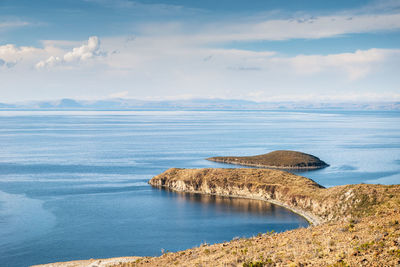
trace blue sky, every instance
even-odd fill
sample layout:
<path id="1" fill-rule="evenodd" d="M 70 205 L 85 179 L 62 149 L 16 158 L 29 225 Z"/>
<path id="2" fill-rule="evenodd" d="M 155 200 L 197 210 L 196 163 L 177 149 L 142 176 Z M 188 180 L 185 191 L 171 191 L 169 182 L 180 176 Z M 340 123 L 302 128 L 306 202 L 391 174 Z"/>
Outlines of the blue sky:
<path id="1" fill-rule="evenodd" d="M 173 0 L 169 1 L 153 0 L 132 1 L 128 0 L 1 0 L 0 8 L 0 102 L 69 98 L 86 99 L 100 99 L 118 97 L 145 99 L 214 98 L 242 99 L 260 101 L 400 101 L 400 7 L 400 0 L 370 1 L 265 1 L 223 0 L 217 1 Z"/>

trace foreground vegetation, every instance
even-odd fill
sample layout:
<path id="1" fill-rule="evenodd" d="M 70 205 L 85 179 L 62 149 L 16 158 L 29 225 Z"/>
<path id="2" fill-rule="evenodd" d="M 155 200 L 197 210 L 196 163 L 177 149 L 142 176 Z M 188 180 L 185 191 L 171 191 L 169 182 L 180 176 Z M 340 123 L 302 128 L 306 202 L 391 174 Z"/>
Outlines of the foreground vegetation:
<path id="1" fill-rule="evenodd" d="M 252 238 L 234 240 L 226 243 L 210 245 L 205 244 L 199 247 L 175 253 L 168 253 L 156 258 L 145 257 L 129 263 L 124 263 L 113 265 L 118 267 L 137 266 L 241 266 L 245 267 L 256 266 L 395 266 L 400 264 L 400 227 L 399 223 L 400 215 L 399 211 L 389 211 L 384 213 L 379 213 L 375 216 L 348 220 L 342 222 L 328 223 L 313 227 L 298 229 L 277 234 L 273 233 L 265 233 Z"/>

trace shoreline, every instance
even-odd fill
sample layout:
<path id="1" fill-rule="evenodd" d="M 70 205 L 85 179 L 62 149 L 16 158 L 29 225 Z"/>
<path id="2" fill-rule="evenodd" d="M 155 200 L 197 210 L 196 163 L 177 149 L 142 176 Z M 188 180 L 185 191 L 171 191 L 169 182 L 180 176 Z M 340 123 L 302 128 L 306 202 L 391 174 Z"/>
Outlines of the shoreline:
<path id="1" fill-rule="evenodd" d="M 304 177 L 280 170 L 265 169 L 248 169 L 244 168 L 224 169 L 215 168 L 199 169 L 182 169 L 172 168 L 163 173 L 152 178 L 149 182 L 150 185 L 178 192 L 194 193 L 259 200 L 268 202 L 285 208 L 303 217 L 312 225 L 319 225 L 327 220 L 326 216 L 322 216 L 313 210 L 313 208 L 320 209 L 324 204 L 312 196 L 313 192 L 319 192 L 327 189 L 312 180 Z M 270 178 L 272 181 L 259 181 L 259 177 Z M 285 184 L 285 179 L 292 181 L 293 185 Z M 231 177 L 238 177 L 230 182 Z M 322 207 L 324 211 L 326 207 Z"/>
<path id="2" fill-rule="evenodd" d="M 153 187 L 159 188 L 161 190 L 170 190 L 174 192 L 181 193 L 188 193 L 204 195 L 208 195 L 224 197 L 238 198 L 243 199 L 258 200 L 263 201 L 277 205 L 286 209 L 306 219 L 309 224 L 307 228 L 316 226 L 322 224 L 322 220 L 318 217 L 307 213 L 298 209 L 289 206 L 281 202 L 272 200 L 268 200 L 261 198 L 241 196 L 239 195 L 231 195 L 213 194 L 205 193 L 198 191 L 180 191 L 176 190 L 163 186 L 155 186 L 148 183 Z M 115 266 L 112 264 L 119 263 L 130 262 L 140 260 L 149 256 L 125 256 L 127 257 L 109 258 L 105 259 L 75 260 L 77 261 L 60 262 L 44 264 L 31 266 L 29 267 L 90 267 L 94 264 L 98 264 L 97 267 L 102 267 Z M 303 228 L 304 227 L 293 228 L 292 230 Z M 221 244 L 220 242 L 215 244 Z M 88 262 L 91 265 L 87 265 Z M 286 232 L 291 230 L 286 230 Z"/>
<path id="3" fill-rule="evenodd" d="M 112 258 L 96 259 L 78 260 L 63 262 L 58 262 L 43 264 L 29 266 L 32 267 L 111 267 L 116 265 L 117 264 L 130 263 L 138 260 L 142 258 L 143 257 L 137 256 L 127 256 L 125 257 L 118 257 Z"/>
<path id="4" fill-rule="evenodd" d="M 175 189 L 164 186 L 157 186 L 151 185 L 154 187 L 164 190 L 170 190 L 174 192 L 187 193 L 191 193 L 203 195 L 208 195 L 224 197 L 228 197 L 244 199 L 257 200 L 264 201 L 284 208 L 306 219 L 309 224 L 309 226 L 307 227 L 315 226 L 319 225 L 323 223 L 323 220 L 316 215 L 297 209 L 277 200 L 267 199 L 259 197 L 244 196 L 238 195 L 229 195 L 213 193 L 206 193 L 199 191 L 187 191 L 175 190 Z"/>

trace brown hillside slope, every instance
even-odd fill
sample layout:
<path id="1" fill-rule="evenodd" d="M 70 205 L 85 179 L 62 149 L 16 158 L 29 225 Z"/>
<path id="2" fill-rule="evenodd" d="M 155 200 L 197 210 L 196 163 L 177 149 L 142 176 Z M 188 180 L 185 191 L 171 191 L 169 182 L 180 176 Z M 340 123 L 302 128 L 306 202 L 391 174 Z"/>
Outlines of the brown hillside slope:
<path id="1" fill-rule="evenodd" d="M 165 266 L 169 265 L 186 266 L 350 266 L 395 266 L 400 263 L 400 186 L 366 185 L 368 184 L 338 186 L 326 189 L 307 178 L 276 170 L 258 169 L 170 169 L 150 180 L 150 184 L 178 191 L 195 192 L 231 196 L 240 196 L 261 199 L 283 204 L 296 209 L 301 214 L 306 213 L 314 215 L 320 224 L 306 229 L 298 229 L 277 234 L 264 234 L 253 238 L 236 240 L 227 243 L 202 246 L 177 253 L 168 253 L 158 258 L 142 258 L 130 266 Z"/>
<path id="2" fill-rule="evenodd" d="M 235 157 L 217 157 L 207 158 L 207 160 L 231 164 L 250 166 L 263 167 L 267 168 L 290 169 L 314 169 L 323 168 L 329 166 L 325 162 L 314 156 L 304 153 L 296 151 L 282 150 L 277 150 L 279 151 L 274 151 L 267 154 L 253 156 Z"/>

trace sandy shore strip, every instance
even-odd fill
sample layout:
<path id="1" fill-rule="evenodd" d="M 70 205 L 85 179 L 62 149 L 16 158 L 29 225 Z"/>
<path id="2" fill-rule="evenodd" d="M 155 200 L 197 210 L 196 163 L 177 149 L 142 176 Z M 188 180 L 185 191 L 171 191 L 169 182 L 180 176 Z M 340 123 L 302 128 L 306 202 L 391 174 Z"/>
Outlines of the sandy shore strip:
<path id="1" fill-rule="evenodd" d="M 30 267 L 109 267 L 117 265 L 126 263 L 133 262 L 141 258 L 142 257 L 117 257 L 119 258 L 98 259 L 82 260 L 65 262 L 49 263 L 50 264 L 34 265 Z"/>

